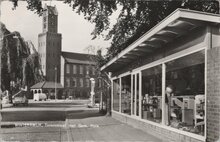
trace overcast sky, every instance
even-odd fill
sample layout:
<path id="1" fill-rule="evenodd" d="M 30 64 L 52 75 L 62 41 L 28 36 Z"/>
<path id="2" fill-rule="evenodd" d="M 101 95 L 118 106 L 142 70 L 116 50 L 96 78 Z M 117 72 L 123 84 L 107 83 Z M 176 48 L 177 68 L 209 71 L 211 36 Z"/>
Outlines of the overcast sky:
<path id="1" fill-rule="evenodd" d="M 86 53 L 85 48 L 91 45 L 101 48 L 105 48 L 110 46 L 110 41 L 105 41 L 101 38 L 95 40 L 91 40 L 92 38 L 91 33 L 94 29 L 94 25 L 93 25 L 84 19 L 83 15 L 79 15 L 74 12 L 69 5 L 62 2 L 53 1 L 51 5 L 53 6 L 56 5 L 59 14 L 58 17 L 58 32 L 62 34 L 62 51 L 76 52 L 81 53 Z M 26 2 L 19 1 L 18 6 L 15 10 L 11 10 L 13 6 L 11 2 L 7 1 L 3 1 L 1 7 L 1 20 L 6 26 L 6 28 L 12 32 L 17 31 L 21 33 L 21 36 L 25 38 L 25 40 L 31 40 L 34 44 L 37 49 L 38 34 L 42 32 L 42 17 L 40 17 L 36 14 L 26 8 L 27 4 Z M 112 23 L 115 23 L 117 14 L 114 14 L 111 19 L 112 19 Z"/>

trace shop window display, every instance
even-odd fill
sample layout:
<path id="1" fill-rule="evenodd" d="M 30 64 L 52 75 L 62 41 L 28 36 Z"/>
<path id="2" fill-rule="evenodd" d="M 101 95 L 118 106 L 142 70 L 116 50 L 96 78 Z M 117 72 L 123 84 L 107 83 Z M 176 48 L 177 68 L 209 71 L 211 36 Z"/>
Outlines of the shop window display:
<path id="1" fill-rule="evenodd" d="M 120 90 L 120 86 L 119 79 L 117 79 L 113 81 L 113 110 L 118 111 L 119 111 L 119 102 Z"/>
<path id="2" fill-rule="evenodd" d="M 205 59 L 205 50 L 198 52 L 183 57 L 166 63 L 166 85 L 165 106 L 166 104 L 165 111 L 166 116 L 165 121 L 166 125 L 182 130 L 203 135 L 204 135 L 204 116 L 205 112 L 204 107 L 205 98 L 204 91 L 205 93 L 204 81 L 205 63 L 204 65 Z"/>
<path id="3" fill-rule="evenodd" d="M 160 123 L 162 119 L 162 79 L 162 66 L 160 65 L 153 67 L 142 71 L 142 119 L 146 119 L 152 121 Z"/>
<path id="4" fill-rule="evenodd" d="M 125 113 L 130 115 L 131 113 L 131 76 L 129 75 L 130 76 L 126 76 L 121 78 L 122 82 L 122 83 L 121 86 L 122 84 L 121 90 L 122 88 L 121 93 L 121 107 L 122 113 Z"/>

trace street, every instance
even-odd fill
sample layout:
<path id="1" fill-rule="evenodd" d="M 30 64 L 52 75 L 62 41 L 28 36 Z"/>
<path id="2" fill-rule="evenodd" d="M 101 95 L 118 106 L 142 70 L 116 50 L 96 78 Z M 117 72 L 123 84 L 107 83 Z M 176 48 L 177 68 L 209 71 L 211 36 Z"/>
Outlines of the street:
<path id="1" fill-rule="evenodd" d="M 29 103 L 28 107 L 20 105 L 15 107 L 11 107 L 3 108 L 2 113 L 2 121 L 65 121 L 66 116 L 67 117 L 72 117 L 72 114 L 76 114 L 81 115 L 88 112 L 86 112 L 86 111 L 90 110 L 89 112 L 91 112 L 91 110 L 86 107 L 87 105 L 87 101 L 57 101 L 59 102 L 51 101 L 43 101 L 37 102 L 29 101 Z M 92 111 L 93 111 L 98 112 L 98 111 L 97 107 L 96 109 L 92 109 Z"/>
<path id="2" fill-rule="evenodd" d="M 59 102 L 42 102 L 38 103 L 34 102 L 30 103 L 28 107 L 21 106 L 4 108 L 2 112 L 3 121 L 1 122 L 0 141 L 134 141 L 157 142 L 161 142 L 161 140 L 150 135 L 140 130 L 134 128 L 128 125 L 118 121 L 114 119 L 109 116 L 105 116 L 99 113 L 99 108 L 87 108 L 86 104 L 81 103 Z"/>

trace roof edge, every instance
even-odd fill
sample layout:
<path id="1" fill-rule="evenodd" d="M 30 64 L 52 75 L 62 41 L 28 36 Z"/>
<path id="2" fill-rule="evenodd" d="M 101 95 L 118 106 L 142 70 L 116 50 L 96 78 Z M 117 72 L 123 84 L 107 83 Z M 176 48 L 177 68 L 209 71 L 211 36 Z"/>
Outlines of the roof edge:
<path id="1" fill-rule="evenodd" d="M 104 65 L 101 67 L 101 71 L 105 70 L 108 67 L 116 61 L 121 57 L 123 56 L 130 51 L 134 49 L 143 42 L 147 39 L 154 35 L 156 32 L 162 29 L 167 26 L 167 25 L 171 23 L 179 18 L 186 18 L 190 19 L 203 21 L 220 23 L 220 15 L 218 14 L 216 14 L 204 12 L 193 10 L 178 8 L 161 21 L 158 24 L 151 28 L 151 29 L 141 36 L 136 40 L 132 43 L 126 48 L 119 53 L 113 58 Z M 210 16 L 217 17 L 217 19 L 213 19 L 205 17 L 203 16 Z M 187 14 L 200 14 L 200 16 L 196 16 L 190 15 L 188 18 Z"/>

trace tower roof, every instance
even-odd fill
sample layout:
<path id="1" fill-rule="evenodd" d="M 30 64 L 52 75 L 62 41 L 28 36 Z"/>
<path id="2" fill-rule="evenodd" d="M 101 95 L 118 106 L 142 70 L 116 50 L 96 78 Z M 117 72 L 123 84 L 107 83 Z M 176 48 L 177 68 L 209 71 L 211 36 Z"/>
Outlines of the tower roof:
<path id="1" fill-rule="evenodd" d="M 56 6 L 49 6 L 45 4 L 45 5 L 44 9 L 48 12 L 46 13 L 49 14 L 58 15 L 58 12 Z"/>

